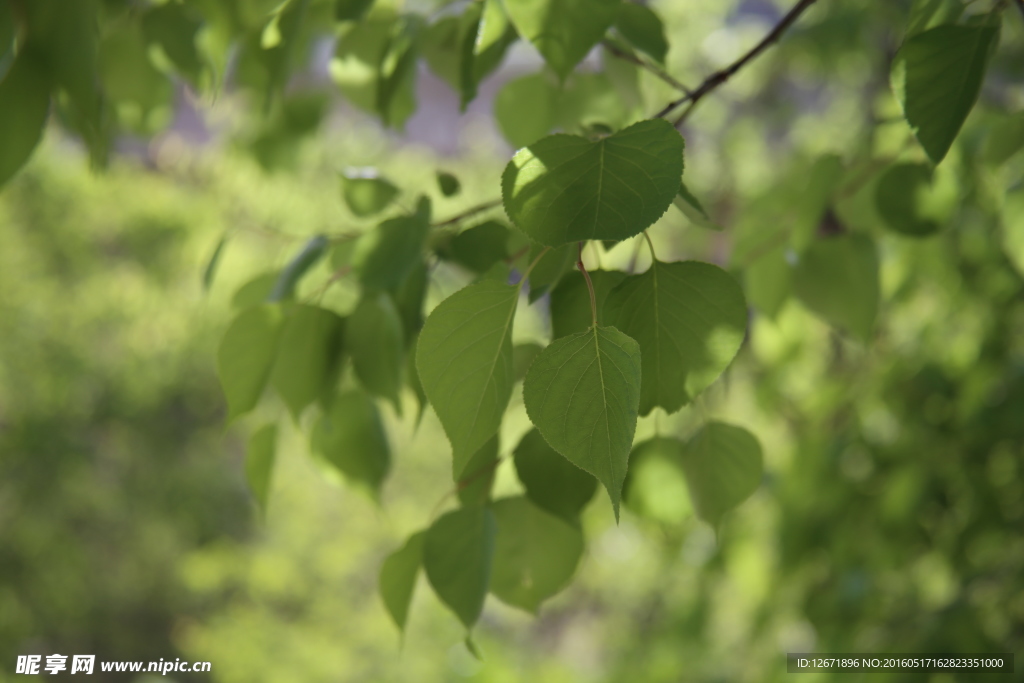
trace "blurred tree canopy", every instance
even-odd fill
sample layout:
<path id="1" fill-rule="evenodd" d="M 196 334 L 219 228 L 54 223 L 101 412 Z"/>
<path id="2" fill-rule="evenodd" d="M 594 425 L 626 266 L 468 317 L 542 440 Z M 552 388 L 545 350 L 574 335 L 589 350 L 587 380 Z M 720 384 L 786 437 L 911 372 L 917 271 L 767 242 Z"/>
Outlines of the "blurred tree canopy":
<path id="1" fill-rule="evenodd" d="M 1018 0 L 921 0 L 868 4 L 844 0 L 735 0 L 709 5 L 608 0 L 0 0 L 0 659 L 27 653 L 94 653 L 104 660 L 209 659 L 211 680 L 772 680 L 784 678 L 786 652 L 1007 653 L 1024 651 L 1024 4 Z M 890 672 L 881 680 L 972 680 L 973 673 Z"/>

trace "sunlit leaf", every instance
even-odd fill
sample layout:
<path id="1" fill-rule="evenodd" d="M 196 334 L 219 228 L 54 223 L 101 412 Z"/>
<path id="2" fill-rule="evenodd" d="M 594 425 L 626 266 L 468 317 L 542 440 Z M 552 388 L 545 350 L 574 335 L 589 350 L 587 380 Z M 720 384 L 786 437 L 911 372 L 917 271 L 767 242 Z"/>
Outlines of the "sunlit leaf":
<path id="1" fill-rule="evenodd" d="M 594 327 L 589 330 L 553 341 L 535 360 L 524 381 L 524 401 L 530 419 L 550 445 L 574 464 L 594 475 L 607 489 L 617 517 L 620 497 L 638 414 L 641 385 L 641 355 L 638 343 L 613 327 Z"/>
<path id="2" fill-rule="evenodd" d="M 629 475 L 625 483 L 623 499 L 627 507 L 641 516 L 667 524 L 678 525 L 691 514 L 691 504 L 682 464 L 683 441 L 673 438 L 657 437 L 635 445 L 630 455 Z"/>
<path id="3" fill-rule="evenodd" d="M 519 296 L 519 288 L 490 280 L 482 280 L 453 294 L 432 311 L 421 332 L 417 346 L 417 366 L 423 387 L 442 424 L 453 448 L 454 472 L 461 472 L 469 460 L 497 431 L 510 398 L 514 381 L 513 373 L 511 331 Z"/>
<path id="4" fill-rule="evenodd" d="M 620 0 L 505 0 L 505 7 L 519 34 L 532 43 L 555 72 L 564 80 L 573 69 L 601 39 L 615 20 L 620 7 Z"/>
<path id="5" fill-rule="evenodd" d="M 643 370 L 640 394 L 640 414 L 646 415 L 657 405 L 671 413 L 677 411 L 713 382 L 728 366 L 740 348 L 746 331 L 747 309 L 742 290 L 734 278 L 717 266 L 697 261 L 666 263 L 655 261 L 646 273 L 628 277 L 608 294 L 605 306 L 605 320 L 637 341 L 643 356 Z"/>
<path id="6" fill-rule="evenodd" d="M 463 507 L 447 513 L 435 521 L 426 533 L 423 550 L 423 566 L 429 581 L 438 596 L 458 617 L 469 630 L 479 618 L 489 588 L 495 543 L 496 527 L 494 516 L 489 508 L 478 505 Z"/>
<path id="7" fill-rule="evenodd" d="M 497 525 L 490 591 L 505 603 L 535 614 L 542 602 L 565 588 L 575 571 L 583 552 L 584 541 L 582 532 L 576 527 L 538 507 L 525 497 L 499 499 L 491 506 Z"/>
<path id="8" fill-rule="evenodd" d="M 565 134 L 547 137 L 519 151 L 505 169 L 502 186 L 505 210 L 514 222 L 533 239 L 543 244 L 557 246 L 570 242 L 594 239 L 625 239 L 641 232 L 663 215 L 678 192 L 683 165 L 683 139 L 668 122 L 660 119 L 641 122 L 604 139 L 593 141 Z"/>

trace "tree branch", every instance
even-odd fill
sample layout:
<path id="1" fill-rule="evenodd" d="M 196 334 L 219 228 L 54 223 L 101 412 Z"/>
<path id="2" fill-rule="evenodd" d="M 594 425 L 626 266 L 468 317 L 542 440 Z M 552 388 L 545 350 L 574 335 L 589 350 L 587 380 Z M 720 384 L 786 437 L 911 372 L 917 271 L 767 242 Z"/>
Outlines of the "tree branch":
<path id="1" fill-rule="evenodd" d="M 818 0 L 800 0 L 761 41 L 743 56 L 729 66 L 710 75 L 693 91 L 676 100 L 672 101 L 651 118 L 660 118 L 665 117 L 681 105 L 689 103 L 687 108 L 675 123 L 677 126 L 684 120 L 703 97 L 724 83 L 738 71 L 778 40 L 781 36 L 799 17 L 805 11 Z"/>
<path id="2" fill-rule="evenodd" d="M 470 208 L 452 217 L 439 222 L 433 223 L 430 227 L 435 228 L 442 227 L 460 222 L 462 220 L 499 206 L 503 203 L 501 199 L 495 199 Z"/>

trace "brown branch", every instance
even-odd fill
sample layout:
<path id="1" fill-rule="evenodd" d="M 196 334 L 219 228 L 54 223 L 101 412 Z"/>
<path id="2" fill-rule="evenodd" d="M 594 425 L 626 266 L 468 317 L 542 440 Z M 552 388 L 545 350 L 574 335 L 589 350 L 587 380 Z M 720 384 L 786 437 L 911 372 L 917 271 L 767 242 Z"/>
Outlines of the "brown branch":
<path id="1" fill-rule="evenodd" d="M 692 91 L 682 83 L 660 68 L 641 58 L 636 55 L 628 53 L 622 50 L 609 40 L 604 40 L 601 44 L 607 51 L 615 57 L 633 64 L 645 69 L 672 87 L 682 92 L 686 95 L 690 95 Z"/>
<path id="2" fill-rule="evenodd" d="M 457 223 L 465 219 L 497 207 L 502 204 L 502 199 L 495 199 L 470 208 L 448 219 L 432 224 L 432 228 L 442 227 Z"/>
<path id="3" fill-rule="evenodd" d="M 743 56 L 729 66 L 710 75 L 692 92 L 668 104 L 651 118 L 660 118 L 665 117 L 681 105 L 688 103 L 691 104 L 675 122 L 677 126 L 687 117 L 699 101 L 706 95 L 724 83 L 738 71 L 764 51 L 780 38 L 783 33 L 795 22 L 804 11 L 818 0 L 800 0 L 762 40 Z"/>

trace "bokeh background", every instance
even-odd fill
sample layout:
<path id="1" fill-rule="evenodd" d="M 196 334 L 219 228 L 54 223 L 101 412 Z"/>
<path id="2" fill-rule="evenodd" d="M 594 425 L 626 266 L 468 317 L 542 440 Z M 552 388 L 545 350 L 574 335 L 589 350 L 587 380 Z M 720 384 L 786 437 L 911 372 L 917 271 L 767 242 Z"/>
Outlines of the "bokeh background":
<path id="1" fill-rule="evenodd" d="M 923 241 L 885 234 L 872 202 L 876 174 L 868 172 L 839 199 L 830 220 L 877 237 L 881 258 L 882 312 L 872 344 L 846 339 L 793 300 L 747 289 L 755 304 L 747 342 L 730 372 L 697 404 L 669 417 L 657 410 L 638 427 L 638 440 L 657 433 L 687 435 L 712 416 L 748 427 L 765 447 L 765 478 L 757 493 L 727 518 L 718 534 L 691 514 L 684 485 L 671 471 L 635 472 L 636 496 L 616 527 L 605 498 L 597 495 L 583 518 L 588 547 L 573 584 L 532 617 L 490 599 L 475 635 L 484 659 L 469 655 L 457 620 L 421 584 L 403 643 L 375 593 L 380 560 L 426 520 L 450 487 L 449 444 L 430 410 L 417 427 L 414 397 L 406 394 L 404 417 L 382 404 L 396 464 L 379 503 L 324 472 L 310 459 L 304 431 L 282 417 L 277 465 L 265 515 L 244 484 L 247 430 L 283 412 L 273 404 L 229 428 L 214 368 L 215 350 L 244 283 L 284 265 L 312 234 L 369 230 L 375 222 L 350 215 L 341 199 L 338 172 L 371 165 L 406 190 L 397 205 L 409 207 L 426 187 L 441 218 L 497 196 L 501 171 L 513 150 L 493 115 L 493 98 L 511 80 L 542 68 L 531 47 L 517 43 L 465 115 L 452 88 L 421 64 L 416 112 L 400 131 L 387 129 L 330 85 L 331 38 L 315 41 L 294 87 L 327 93 L 314 107 L 316 125 L 268 129 L 255 103 L 229 88 L 213 102 L 179 84 L 159 134 L 118 139 L 108 169 L 93 173 L 81 146 L 54 126 L 31 162 L 0 194 L 0 681 L 13 680 L 16 654 L 93 653 L 103 660 L 187 659 L 212 661 L 212 673 L 178 678 L 229 683 L 368 681 L 764 681 L 785 679 L 785 652 L 1024 652 L 1024 241 L 1007 238 L 1018 224 L 1024 157 L 985 165 L 990 121 L 1024 106 L 1024 23 L 1007 16 L 999 62 L 945 169 L 956 205 L 940 235 Z M 738 267 L 764 234 L 791 220 L 822 153 L 858 158 L 916 154 L 886 81 L 910 3 L 848 2 L 821 3 L 779 46 L 704 102 L 686 126 L 688 184 L 726 230 L 708 232 L 672 211 L 651 230 L 660 254 Z M 729 62 L 769 30 L 787 5 L 766 0 L 655 4 L 671 35 L 670 70 L 690 85 Z M 649 74 L 635 74 L 642 100 L 631 105 L 595 86 L 586 92 L 624 120 L 671 97 Z M 430 306 L 470 279 L 452 266 L 439 266 L 430 277 Z M 544 341 L 543 299 L 516 318 L 515 339 Z M 512 415 L 502 428 L 501 453 L 509 453 L 528 426 L 517 389 Z M 357 288 L 343 279 L 325 293 L 323 303 L 344 313 L 356 303 Z M 631 242 L 587 255 L 605 267 L 627 267 L 636 247 Z M 448 199 L 432 188 L 439 168 L 460 177 L 462 193 Z M 874 674 L 870 680 L 972 680 L 949 674 Z M 498 472 L 497 493 L 514 493 L 519 485 L 507 460 Z M 303 281 L 303 296 L 320 289 L 331 273 L 325 263 Z M 205 265 L 223 237 L 225 248 L 209 288 L 202 283 Z M 595 53 L 583 70 L 615 70 Z"/>

